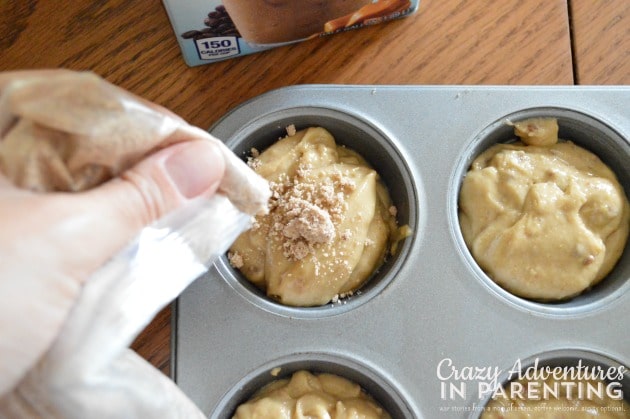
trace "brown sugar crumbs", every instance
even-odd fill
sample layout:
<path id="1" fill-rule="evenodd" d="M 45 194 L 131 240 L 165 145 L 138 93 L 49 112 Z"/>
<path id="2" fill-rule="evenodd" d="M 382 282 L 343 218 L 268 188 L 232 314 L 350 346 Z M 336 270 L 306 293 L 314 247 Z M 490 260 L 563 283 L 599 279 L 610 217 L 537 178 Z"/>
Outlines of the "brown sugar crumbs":
<path id="1" fill-rule="evenodd" d="M 294 124 L 292 124 L 286 127 L 287 135 L 290 136 L 294 136 L 297 132 L 296 128 Z"/>
<path id="2" fill-rule="evenodd" d="M 271 219 L 269 224 L 272 228 L 267 232 L 271 237 L 280 241 L 284 256 L 290 260 L 301 260 L 314 252 L 318 245 L 331 244 L 336 236 L 335 224 L 339 222 L 344 208 L 344 193 L 351 193 L 356 187 L 354 181 L 340 172 L 333 175 L 330 179 L 326 179 L 316 182 L 308 178 L 311 168 L 306 165 L 302 165 L 297 168 L 295 177 L 291 179 L 285 175 L 275 182 L 269 182 L 272 193 L 269 206 Z M 252 147 L 251 155 L 248 159 L 248 165 L 255 170 L 260 168 L 262 162 L 258 159 L 260 152 Z M 289 137 L 296 134 L 296 129 L 294 125 L 290 125 L 285 128 Z M 345 231 L 342 236 L 346 241 L 349 237 L 349 232 Z M 261 223 L 257 222 L 252 228 L 258 228 Z"/>
<path id="3" fill-rule="evenodd" d="M 254 170 L 255 170 L 260 167 L 261 163 L 259 159 L 258 158 L 260 154 L 260 152 L 255 148 L 251 148 L 250 152 L 250 156 L 247 158 L 247 162 L 248 166 Z"/>
<path id="4" fill-rule="evenodd" d="M 344 195 L 352 192 L 356 187 L 355 182 L 341 172 L 335 173 L 329 178 L 315 182 L 308 178 L 310 167 L 301 164 L 296 171 L 296 176 L 292 179 L 284 175 L 277 181 L 269 183 L 272 193 L 269 206 L 270 214 L 266 216 L 271 218 L 269 236 L 279 240 L 284 256 L 290 260 L 299 261 L 312 254 L 318 246 L 332 243 L 337 234 L 335 224 L 340 223 L 345 203 Z M 257 158 L 261 155 L 258 149 L 252 148 L 247 163 L 254 170 L 260 169 L 262 162 Z M 234 255 L 230 262 L 236 268 L 242 267 L 243 261 L 239 255 Z M 352 235 L 350 229 L 339 233 L 341 240 L 349 240 Z M 294 125 L 288 125 L 286 131 L 288 136 L 293 136 L 297 132 Z M 395 216 L 398 210 L 392 205 L 388 210 L 391 215 Z M 252 228 L 257 229 L 263 224 L 256 220 Z M 368 239 L 364 245 L 369 246 L 374 243 Z"/>
<path id="5" fill-rule="evenodd" d="M 378 175 L 361 156 L 354 151 L 336 143 L 330 132 L 318 126 L 298 131 L 290 125 L 286 129 L 288 135 L 261 153 L 253 149 L 247 164 L 268 181 L 272 193 L 268 203 L 269 213 L 257 216 L 251 230 L 240 236 L 233 245 L 228 255 L 230 263 L 270 297 L 284 304 L 294 306 L 313 306 L 326 304 L 334 298 L 342 299 L 361 286 L 387 257 L 388 253 L 402 236 L 390 209 L 392 203 L 385 187 L 380 181 Z"/>
<path id="6" fill-rule="evenodd" d="M 313 253 L 317 246 L 332 243 L 337 234 L 335 225 L 339 223 L 345 204 L 343 189 L 347 189 L 350 182 L 341 175 L 321 180 L 316 183 L 311 179 L 305 177 L 309 169 L 305 167 L 299 167 L 294 178 L 282 177 L 280 182 L 270 182 L 272 193 L 270 205 L 271 229 L 268 233 L 271 237 L 280 241 L 284 256 L 291 260 L 300 260 Z"/>
<path id="7" fill-rule="evenodd" d="M 244 262 L 242 257 L 239 253 L 235 252 L 229 252 L 228 255 L 228 259 L 231 265 L 238 269 L 244 266 Z"/>

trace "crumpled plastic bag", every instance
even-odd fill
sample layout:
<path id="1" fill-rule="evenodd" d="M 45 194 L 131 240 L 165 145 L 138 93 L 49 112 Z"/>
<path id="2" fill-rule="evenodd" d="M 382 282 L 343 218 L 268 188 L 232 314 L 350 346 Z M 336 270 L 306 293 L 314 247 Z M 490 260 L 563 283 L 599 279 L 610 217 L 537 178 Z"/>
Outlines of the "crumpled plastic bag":
<path id="1" fill-rule="evenodd" d="M 250 224 L 252 215 L 265 210 L 269 194 L 268 185 L 219 141 L 203 130 L 190 126 L 180 118 L 157 106 L 138 98 L 90 73 L 78 73 L 60 70 L 52 76 L 16 81 L 3 90 L 0 99 L 0 167 L 8 178 L 18 186 L 39 191 L 78 191 L 91 188 L 117 175 L 153 151 L 183 140 L 205 139 L 219 143 L 225 158 L 226 172 L 218 192 L 210 199 L 196 198 L 141 231 L 137 238 L 89 278 L 54 344 L 13 391 L 0 398 L 0 418 L 201 418 L 205 416 L 177 387 L 172 381 L 128 348 L 135 337 L 159 311 L 208 268 Z M 76 96 L 77 83 L 83 93 Z"/>
<path id="2" fill-rule="evenodd" d="M 266 181 L 256 175 L 223 144 L 205 131 L 189 125 L 185 121 L 161 107 L 132 95 L 124 90 L 108 83 L 94 74 L 59 70 L 52 75 L 15 80 L 3 89 L 0 99 L 0 164 L 5 175 L 17 186 L 37 191 L 77 191 L 89 189 L 121 173 L 151 152 L 185 140 L 206 139 L 220 145 L 226 162 L 225 177 L 219 189 L 242 211 L 252 214 L 266 207 L 267 188 Z"/>

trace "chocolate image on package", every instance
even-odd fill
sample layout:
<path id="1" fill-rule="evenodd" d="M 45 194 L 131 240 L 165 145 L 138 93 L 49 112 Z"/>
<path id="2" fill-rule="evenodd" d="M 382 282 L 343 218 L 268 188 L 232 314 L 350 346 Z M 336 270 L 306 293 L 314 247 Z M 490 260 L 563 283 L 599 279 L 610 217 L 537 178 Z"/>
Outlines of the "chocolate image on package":
<path id="1" fill-rule="evenodd" d="M 419 5 L 419 0 L 304 0 L 300 1 L 254 0 L 191 0 L 185 3 L 175 0 L 163 0 L 185 61 L 191 66 L 205 64 L 259 52 L 278 47 L 383 23 L 408 16 L 415 12 Z"/>
<path id="2" fill-rule="evenodd" d="M 223 0 L 223 4 L 240 32 L 248 43 L 256 45 L 270 45 L 298 41 L 323 32 L 327 22 L 345 15 L 351 16 L 358 10 L 371 3 L 371 0 L 309 0 L 298 2 L 271 2 L 263 0 L 248 1 L 238 0 Z"/>
<path id="3" fill-rule="evenodd" d="M 205 27 L 197 30 L 195 29 L 186 31 L 180 36 L 185 39 L 192 39 L 196 40 L 210 37 L 233 36 L 241 37 L 240 34 L 234 23 L 223 5 L 219 5 L 213 10 L 209 12 L 207 16 L 203 20 Z"/>

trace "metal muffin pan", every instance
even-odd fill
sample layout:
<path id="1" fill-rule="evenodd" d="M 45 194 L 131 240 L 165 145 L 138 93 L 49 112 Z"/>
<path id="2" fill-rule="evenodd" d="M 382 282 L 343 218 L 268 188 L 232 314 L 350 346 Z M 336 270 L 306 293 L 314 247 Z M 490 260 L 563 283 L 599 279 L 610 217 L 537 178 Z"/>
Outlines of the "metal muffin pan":
<path id="1" fill-rule="evenodd" d="M 417 204 L 418 198 L 409 168 L 395 146 L 386 135 L 362 120 L 349 114 L 323 108 L 306 106 L 289 109 L 284 109 L 272 113 L 243 127 L 239 132 L 231 137 L 228 145 L 237 155 L 246 156 L 250 154 L 252 147 L 262 151 L 287 134 L 286 127 L 292 124 L 298 129 L 319 125 L 327 128 L 335 138 L 338 143 L 355 150 L 361 150 L 361 154 L 376 170 L 387 187 L 398 210 L 398 218 L 402 225 L 407 224 L 415 230 Z M 267 297 L 253 285 L 237 270 L 232 268 L 225 257 L 217 262 L 216 266 L 222 276 L 244 297 L 265 310 L 295 318 L 319 318 L 326 316 L 335 315 L 364 303 L 377 294 L 392 280 L 396 272 L 403 263 L 411 247 L 413 239 L 404 242 L 394 256 L 389 258 L 357 294 L 343 300 L 336 304 L 318 307 L 298 308 L 282 305 Z"/>
<path id="2" fill-rule="evenodd" d="M 540 354 L 536 354 L 528 359 L 524 359 L 521 363 L 523 370 L 530 368 L 559 367 L 571 367 L 575 368 L 581 366 L 588 368 L 595 368 L 599 367 L 606 371 L 610 369 L 614 371 L 618 371 L 619 367 L 623 365 L 616 361 L 596 353 L 580 350 L 556 350 Z M 625 374 L 622 380 L 618 381 L 611 391 L 620 391 L 627 396 L 630 392 L 630 374 Z M 484 411 L 480 408 L 471 410 L 469 419 L 479 419 Z M 510 381 L 510 373 L 507 371 L 499 378 L 505 389 Z M 490 401 L 491 395 L 487 394 L 477 406 L 484 407 Z M 630 411 L 626 413 L 630 416 Z"/>
<path id="3" fill-rule="evenodd" d="M 482 272 L 467 249 L 459 230 L 457 211 L 457 203 L 459 187 L 462 179 L 476 156 L 494 144 L 514 140 L 513 128 L 505 121 L 517 121 L 529 118 L 546 117 L 551 116 L 557 118 L 560 129 L 558 135 L 562 139 L 567 139 L 599 156 L 617 175 L 618 180 L 626 189 L 627 196 L 630 183 L 630 147 L 628 142 L 617 132 L 596 118 L 586 113 L 567 108 L 541 106 L 511 113 L 492 123 L 478 134 L 469 144 L 453 172 L 449 219 L 451 231 L 455 232 L 457 243 L 468 264 L 477 276 L 486 286 L 500 297 L 526 310 L 537 311 L 546 314 L 567 315 L 596 310 L 622 295 L 628 284 L 626 279 L 630 278 L 630 246 L 626 247 L 626 252 L 616 267 L 605 279 L 590 290 L 570 300 L 554 303 L 539 303 L 514 296 L 502 288 Z"/>
<path id="4" fill-rule="evenodd" d="M 507 372 L 517 360 L 539 359 L 568 364 L 582 356 L 585 364 L 607 362 L 630 366 L 630 245 L 626 248 L 618 265 L 604 281 L 585 294 L 567 302 L 548 304 L 519 299 L 496 285 L 479 269 L 462 240 L 457 217 L 457 201 L 460 184 L 471 160 L 492 144 L 514 138 L 505 121 L 535 116 L 553 116 L 559 119 L 560 135 L 594 152 L 614 170 L 630 197 L 630 87 L 363 86 L 305 85 L 271 91 L 245 103 L 225 116 L 210 130 L 242 157 L 252 147 L 262 149 L 281 136 L 289 123 L 301 127 L 318 125 L 329 129 L 339 142 L 359 151 L 379 172 L 399 210 L 399 222 L 411 225 L 414 234 L 406 240 L 396 257 L 390 259 L 359 292 L 347 300 L 317 308 L 291 308 L 274 303 L 244 280 L 222 257 L 209 272 L 192 284 L 174 303 L 172 374 L 179 387 L 212 418 L 230 418 L 236 405 L 246 400 L 260 385 L 275 379 L 270 370 L 280 366 L 280 378 L 301 367 L 316 372 L 334 372 L 356 381 L 397 418 L 476 417 L 473 409 L 484 403 L 473 379 L 467 383 L 467 393 L 450 397 L 441 390 L 456 378 L 445 379 L 441 366 L 451 365 L 450 373 L 477 367 L 495 367 Z M 626 400 L 630 397 L 627 374 L 623 385 Z"/>
<path id="5" fill-rule="evenodd" d="M 370 396 L 379 401 L 379 404 L 395 418 L 411 417 L 413 414 L 405 400 L 387 380 L 376 374 L 367 366 L 352 359 L 335 355 L 316 353 L 300 353 L 273 360 L 261 366 L 243 378 L 224 396 L 216 409 L 217 417 L 228 418 L 235 411 L 239 404 L 248 399 L 258 390 L 271 381 L 281 378 L 288 377 L 300 370 L 306 370 L 316 373 L 332 373 L 346 378 L 358 384 L 364 389 L 368 389 Z M 275 369 L 279 370 L 277 377 L 269 373 Z"/>

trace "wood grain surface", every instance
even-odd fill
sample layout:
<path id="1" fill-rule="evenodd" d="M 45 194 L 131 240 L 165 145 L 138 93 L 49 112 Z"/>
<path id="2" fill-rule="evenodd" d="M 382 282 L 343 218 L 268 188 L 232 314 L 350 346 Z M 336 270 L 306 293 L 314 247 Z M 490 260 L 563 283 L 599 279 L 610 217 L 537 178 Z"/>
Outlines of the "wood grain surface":
<path id="1" fill-rule="evenodd" d="M 1 2 L 2 33 L 9 33 L 0 42 L 0 70 L 27 68 L 60 67 L 94 71 L 114 83 L 169 108 L 195 125 L 207 127 L 236 105 L 268 90 L 299 83 L 390 84 L 573 84 L 567 6 L 562 0 L 522 2 L 518 0 L 450 1 L 422 0 L 418 12 L 404 19 L 205 66 L 189 68 L 184 62 L 164 8 L 158 0 L 122 0 L 72 2 L 60 8 L 56 1 Z"/>
<path id="2" fill-rule="evenodd" d="M 573 35 L 573 53 L 576 82 L 580 84 L 594 85 L 611 84 L 630 84 L 630 0 L 570 0 L 570 18 Z"/>
<path id="3" fill-rule="evenodd" d="M 235 106 L 266 91 L 288 85 L 309 83 L 370 84 L 574 84 L 570 26 L 567 0 L 476 0 L 422 0 L 416 13 L 403 19 L 222 62 L 190 68 L 184 62 L 162 2 L 155 0 L 89 0 L 64 3 L 40 0 L 0 1 L 0 71 L 36 68 L 66 68 L 92 71 L 136 94 L 169 108 L 193 124 L 206 128 Z M 574 0 L 574 48 L 578 51 L 580 81 L 627 82 L 628 24 L 628 0 L 618 0 L 624 15 L 622 23 L 614 8 L 588 8 L 589 0 Z M 166 307 L 136 340 L 133 347 L 154 365 L 169 374 L 171 308 Z M 600 27 L 583 27 L 585 20 L 594 18 L 598 11 L 604 11 Z M 619 52 L 620 47 L 624 59 L 604 61 L 596 57 Z M 607 40 L 598 38 L 599 30 L 611 35 L 612 49 Z"/>

